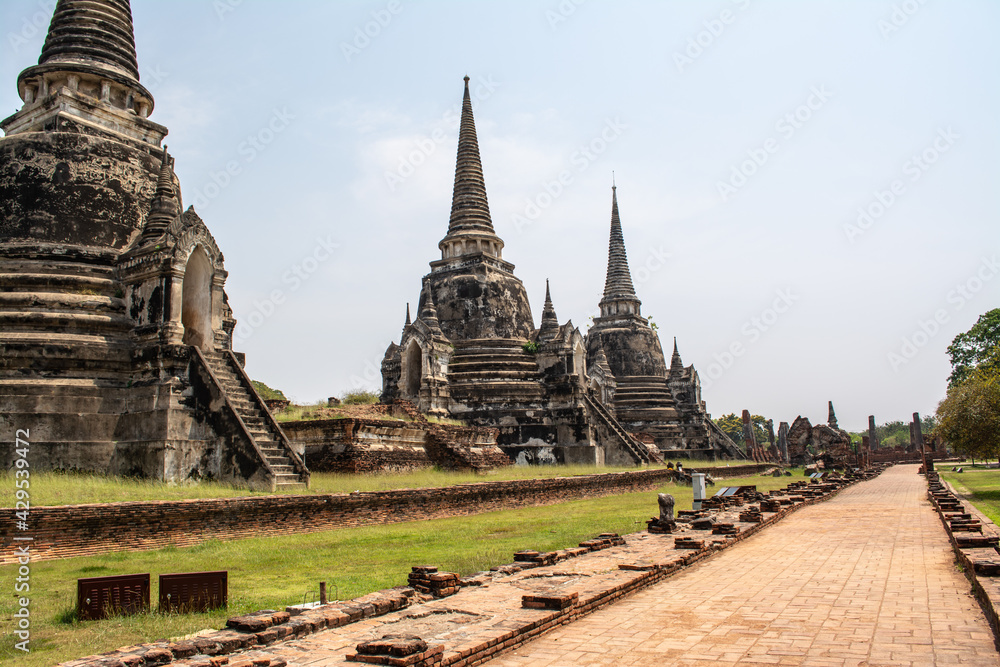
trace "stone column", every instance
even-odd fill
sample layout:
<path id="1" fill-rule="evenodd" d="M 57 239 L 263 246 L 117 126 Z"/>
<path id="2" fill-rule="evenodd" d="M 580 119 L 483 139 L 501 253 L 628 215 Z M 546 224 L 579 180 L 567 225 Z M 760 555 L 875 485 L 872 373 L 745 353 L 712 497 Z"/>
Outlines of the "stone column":
<path id="1" fill-rule="evenodd" d="M 877 451 L 878 447 L 875 426 L 875 419 L 873 415 L 870 415 L 868 419 L 869 443 L 872 451 Z"/>
<path id="2" fill-rule="evenodd" d="M 766 423 L 767 433 L 769 443 L 768 452 L 769 456 L 775 461 L 781 462 L 777 451 L 775 441 L 775 435 L 773 421 L 772 419 L 768 419 Z"/>
<path id="3" fill-rule="evenodd" d="M 744 442 L 751 456 L 755 462 L 762 462 L 759 454 L 754 432 L 751 416 L 748 410 L 743 410 L 742 414 Z"/>
<path id="4" fill-rule="evenodd" d="M 789 427 L 788 422 L 779 422 L 778 439 L 778 448 L 781 461 L 786 464 L 790 463 L 788 451 L 787 438 Z"/>
<path id="5" fill-rule="evenodd" d="M 933 470 L 933 459 L 927 456 L 927 452 L 925 450 L 920 417 L 916 411 L 913 415 L 912 427 L 915 438 L 915 443 L 921 456 L 925 473 L 929 472 Z"/>
<path id="6" fill-rule="evenodd" d="M 165 314 L 165 321 L 163 327 L 163 336 L 162 341 L 167 344 L 180 345 L 183 341 L 182 307 L 183 299 L 183 268 L 172 264 L 168 275 L 169 305 L 169 314 Z"/>

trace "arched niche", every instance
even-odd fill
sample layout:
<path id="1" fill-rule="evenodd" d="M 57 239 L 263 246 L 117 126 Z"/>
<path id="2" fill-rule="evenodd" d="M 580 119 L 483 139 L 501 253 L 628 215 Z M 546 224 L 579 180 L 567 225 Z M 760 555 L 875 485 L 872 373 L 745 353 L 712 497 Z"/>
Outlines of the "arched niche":
<path id="1" fill-rule="evenodd" d="M 422 377 L 422 352 L 419 344 L 415 341 L 411 341 L 404 356 L 403 367 L 405 382 L 405 393 L 408 398 L 419 398 Z"/>
<path id="2" fill-rule="evenodd" d="M 214 349 L 214 336 L 212 328 L 212 283 L 214 272 L 213 265 L 203 247 L 199 244 L 192 252 L 187 261 L 182 284 L 182 310 L 181 317 L 183 329 L 183 344 L 195 346 L 205 351 Z"/>

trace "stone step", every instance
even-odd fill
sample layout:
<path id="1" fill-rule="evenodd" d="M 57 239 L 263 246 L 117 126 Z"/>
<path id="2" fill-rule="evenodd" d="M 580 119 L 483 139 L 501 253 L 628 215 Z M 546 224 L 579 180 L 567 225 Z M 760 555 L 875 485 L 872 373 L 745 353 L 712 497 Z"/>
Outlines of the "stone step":
<path id="1" fill-rule="evenodd" d="M 0 255 L 0 273 L 25 275 L 34 274 L 42 274 L 60 276 L 87 276 L 100 277 L 114 279 L 114 259 L 109 256 L 103 260 L 96 258 L 94 262 L 69 261 L 63 258 L 57 259 L 45 256 L 35 257 L 15 257 Z M 11 254 L 11 248 L 5 248 L 1 251 Z"/>
<path id="2" fill-rule="evenodd" d="M 107 295 L 113 295 L 121 286 L 109 275 L 82 275 L 51 273 L 34 273 L 0 272 L 0 288 L 12 292 L 30 291 L 45 292 L 62 292 L 77 293 L 86 291 Z"/>
<path id="3" fill-rule="evenodd" d="M 56 292 L 15 291 L 11 292 L 0 292 L 0 312 L 51 313 L 69 313 L 73 314 L 83 311 L 91 313 L 125 314 L 125 301 L 120 298 L 95 294 L 87 294 Z"/>
<path id="4" fill-rule="evenodd" d="M 493 370 L 485 370 L 474 372 L 454 372 L 449 369 L 448 378 L 450 383 L 494 381 L 498 382 L 505 381 L 521 381 L 536 382 L 540 381 L 540 373 L 536 372 Z"/>
<path id="5" fill-rule="evenodd" d="M 670 406 L 674 406 L 675 402 L 673 398 L 664 396 L 660 397 L 640 396 L 626 396 L 618 397 L 616 394 L 615 399 L 616 408 L 627 407 L 646 407 L 653 408 Z"/>
<path id="6" fill-rule="evenodd" d="M 499 371 L 504 372 L 537 374 L 540 372 L 538 364 L 533 361 L 529 362 L 506 362 L 488 363 L 486 364 L 478 362 L 474 363 L 449 363 L 448 368 L 449 373 L 482 373 L 491 371 L 495 372 Z"/>
<path id="7" fill-rule="evenodd" d="M 117 332 L 124 333 L 131 332 L 133 322 L 123 314 L 101 314 L 86 312 L 34 312 L 21 310 L 7 311 L 0 310 L 0 330 L 9 331 L 54 330 L 73 333 L 108 334 Z"/>
<path id="8" fill-rule="evenodd" d="M 76 347 L 85 346 L 112 347 L 126 347 L 131 349 L 132 345 L 130 340 L 119 335 L 96 333 L 77 333 L 42 331 L 16 331 L 0 330 L 0 344 L 33 346 L 42 345 L 64 345 Z"/>

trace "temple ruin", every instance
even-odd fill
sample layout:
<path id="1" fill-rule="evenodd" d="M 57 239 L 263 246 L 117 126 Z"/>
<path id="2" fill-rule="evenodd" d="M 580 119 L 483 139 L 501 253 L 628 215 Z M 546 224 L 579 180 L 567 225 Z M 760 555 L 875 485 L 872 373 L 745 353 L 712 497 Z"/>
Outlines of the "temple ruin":
<path id="1" fill-rule="evenodd" d="M 694 367 L 684 367 L 676 347 L 668 370 L 657 335 L 643 316 L 631 281 L 618 212 L 617 193 L 613 187 L 608 272 L 600 316 L 585 337 L 572 322 L 559 324 L 548 283 L 540 327 L 535 328 L 525 288 L 514 274 L 514 266 L 502 258 L 504 243 L 496 233 L 491 219 L 469 91 L 469 80 L 466 76 L 451 213 L 447 234 L 439 243 L 441 258 L 430 263 L 431 272 L 423 277 L 416 318 L 411 321 L 409 307 L 400 342 L 390 344 L 382 364 L 384 401 L 409 399 L 426 413 L 457 418 L 471 425 L 497 427 L 499 445 L 518 462 L 646 463 L 668 452 L 676 456 L 743 458 L 743 452 L 710 420 L 700 395 L 700 384 Z"/>
<path id="2" fill-rule="evenodd" d="M 38 63 L 22 71 L 16 81 L 23 108 L 0 123 L 5 135 L 0 141 L 0 423 L 3 466 L 12 465 L 15 429 L 30 433 L 32 468 L 95 471 L 172 481 L 213 478 L 271 490 L 308 483 L 308 473 L 248 380 L 230 342 L 235 320 L 226 300 L 224 258 L 211 233 L 192 207 L 184 210 L 172 160 L 162 143 L 168 129 L 148 119 L 154 108 L 153 96 L 140 84 L 130 6 L 126 0 L 59 0 Z"/>

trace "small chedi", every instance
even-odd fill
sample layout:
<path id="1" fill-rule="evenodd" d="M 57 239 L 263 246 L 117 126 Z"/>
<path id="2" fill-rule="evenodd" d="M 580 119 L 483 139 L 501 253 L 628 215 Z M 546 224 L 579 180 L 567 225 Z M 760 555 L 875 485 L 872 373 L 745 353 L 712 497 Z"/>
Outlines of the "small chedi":
<path id="1" fill-rule="evenodd" d="M 497 235 L 491 219 L 469 91 L 469 80 L 466 76 L 450 219 L 446 236 L 439 243 L 441 258 L 430 263 L 431 271 L 423 279 L 414 320 L 408 306 L 401 339 L 388 347 L 382 365 L 384 403 L 402 399 L 415 403 L 422 412 L 459 419 L 470 425 L 497 427 L 499 446 L 517 462 L 638 464 L 660 459 L 664 451 L 697 458 L 742 457 L 744 453 L 708 418 L 695 369 L 684 366 L 676 347 L 668 370 L 658 338 L 641 312 L 628 269 L 615 188 L 612 194 L 612 213 L 607 280 L 600 315 L 585 337 L 571 321 L 560 325 L 547 284 L 540 326 L 535 328 L 526 292 L 511 263 L 503 260 L 504 241 Z"/>
<path id="2" fill-rule="evenodd" d="M 235 323 L 224 289 L 227 274 L 222 252 L 194 208 L 184 209 L 172 159 L 161 144 L 168 129 L 150 120 L 154 98 L 140 82 L 129 2 L 125 0 L 59 0 L 38 63 L 22 71 L 16 82 L 23 108 L 0 123 L 5 135 L 0 141 L 0 406 L 0 458 L 4 467 L 12 466 L 15 429 L 29 433 L 32 469 L 76 469 L 177 481 L 208 477 L 272 489 L 307 483 L 308 473 L 246 377 L 230 340 Z"/>

